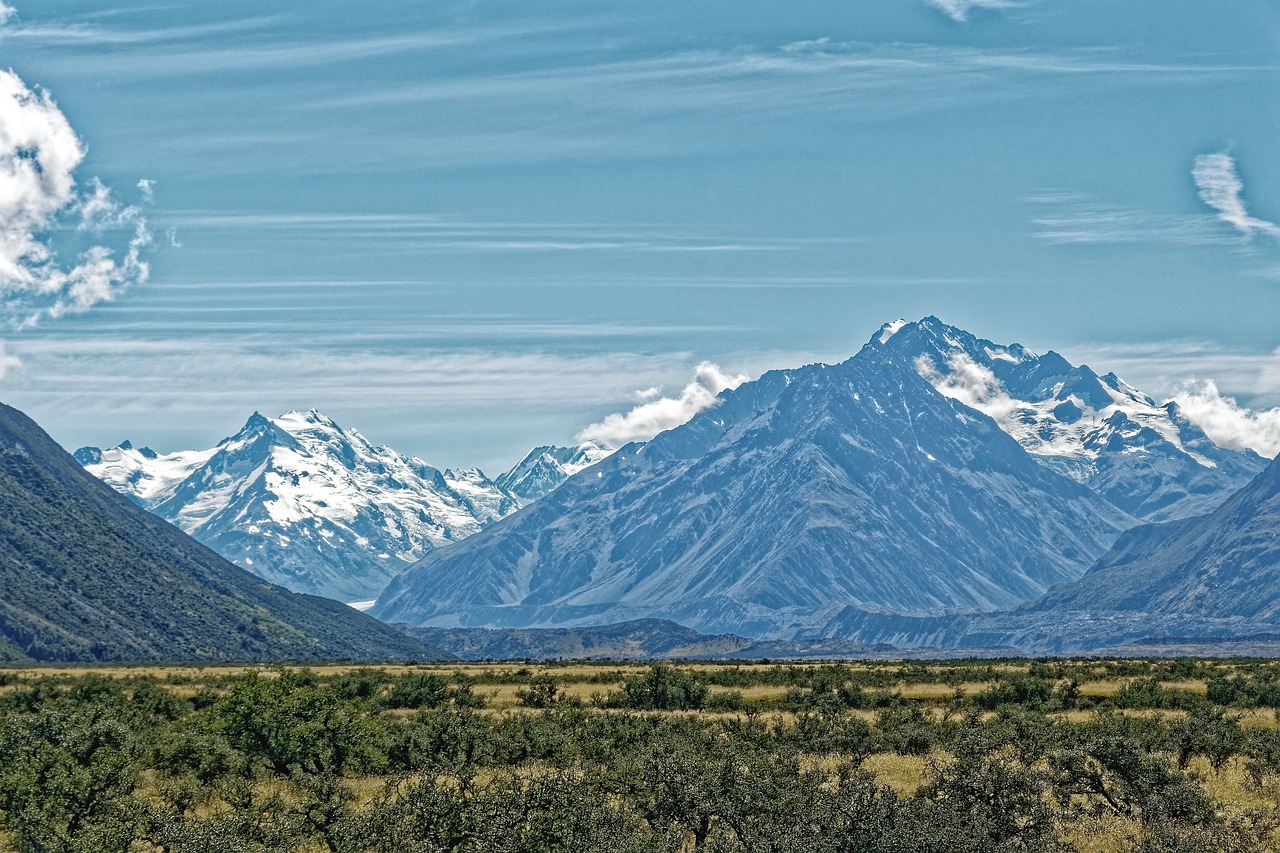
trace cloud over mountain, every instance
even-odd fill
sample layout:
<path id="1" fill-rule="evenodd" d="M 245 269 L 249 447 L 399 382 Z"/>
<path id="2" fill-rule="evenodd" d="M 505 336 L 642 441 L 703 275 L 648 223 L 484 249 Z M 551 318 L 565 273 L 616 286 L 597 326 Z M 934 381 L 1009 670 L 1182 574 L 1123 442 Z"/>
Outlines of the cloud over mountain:
<path id="1" fill-rule="evenodd" d="M 582 430 L 576 438 L 581 442 L 593 442 L 611 448 L 618 448 L 632 441 L 645 441 L 666 430 L 683 424 L 699 412 L 716 404 L 718 395 L 724 390 L 736 388 L 749 378 L 744 374 L 730 375 L 709 360 L 697 364 L 694 376 L 677 397 L 661 397 L 660 387 L 638 392 L 639 404 L 626 413 L 614 413 Z"/>
<path id="2" fill-rule="evenodd" d="M 1222 394 L 1212 379 L 1186 387 L 1177 397 L 1177 401 L 1189 418 L 1201 427 L 1210 438 L 1221 446 L 1233 449 L 1250 449 L 1270 459 L 1280 453 L 1280 408 L 1257 411 L 1240 405 L 1236 399 Z"/>

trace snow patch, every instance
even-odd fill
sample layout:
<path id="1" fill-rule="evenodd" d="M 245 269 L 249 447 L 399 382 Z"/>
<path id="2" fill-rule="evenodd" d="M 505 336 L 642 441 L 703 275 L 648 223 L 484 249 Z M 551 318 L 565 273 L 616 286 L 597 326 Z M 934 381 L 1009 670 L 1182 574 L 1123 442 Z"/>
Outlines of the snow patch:
<path id="1" fill-rule="evenodd" d="M 899 319 L 886 323 L 882 326 L 878 334 L 878 342 L 883 345 L 888 342 L 894 335 L 909 323 L 904 319 Z"/>

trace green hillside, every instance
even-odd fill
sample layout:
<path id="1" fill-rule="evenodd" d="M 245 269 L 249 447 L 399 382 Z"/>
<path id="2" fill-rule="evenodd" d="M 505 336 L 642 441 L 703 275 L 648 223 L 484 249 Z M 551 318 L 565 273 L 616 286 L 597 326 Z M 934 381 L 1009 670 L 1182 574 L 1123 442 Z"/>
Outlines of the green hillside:
<path id="1" fill-rule="evenodd" d="M 336 601 L 289 592 L 237 568 L 165 522 L 140 509 L 91 476 L 28 417 L 0 403 L 0 661 L 24 661 L 425 659 L 441 655 L 415 640 Z"/>

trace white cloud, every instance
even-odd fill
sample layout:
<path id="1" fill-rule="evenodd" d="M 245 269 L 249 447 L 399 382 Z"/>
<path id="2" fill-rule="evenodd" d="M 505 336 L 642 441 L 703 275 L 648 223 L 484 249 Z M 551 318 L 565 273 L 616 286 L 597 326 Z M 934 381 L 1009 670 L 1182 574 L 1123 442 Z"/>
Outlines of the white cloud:
<path id="1" fill-rule="evenodd" d="M 16 356 L 8 353 L 4 342 L 0 340 L 0 380 L 3 380 L 22 367 L 22 361 Z"/>
<path id="2" fill-rule="evenodd" d="M 1258 411 L 1240 405 L 1235 398 L 1221 394 L 1215 383 L 1210 380 L 1186 386 L 1174 396 L 1187 417 L 1199 426 L 1216 444 L 1233 449 L 1251 449 L 1268 458 L 1275 457 L 1280 451 L 1280 408 Z"/>
<path id="3" fill-rule="evenodd" d="M 929 355 L 920 355 L 915 362 L 916 371 L 938 391 L 944 395 L 950 397 L 999 421 L 1005 419 L 1017 409 L 1018 403 L 1008 395 L 1003 386 L 990 369 L 973 361 L 965 352 L 952 354 L 947 360 L 948 373 L 942 373 Z"/>
<path id="4" fill-rule="evenodd" d="M 697 365 L 693 379 L 684 388 L 678 397 L 659 397 L 660 389 L 652 388 L 636 392 L 639 404 L 626 413 L 614 413 L 582 430 L 577 437 L 578 441 L 591 441 L 610 448 L 618 448 L 632 441 L 645 441 L 666 430 L 683 424 L 699 412 L 716 404 L 718 394 L 723 390 L 736 388 L 749 378 L 744 374 L 729 375 L 713 362 L 705 361 Z"/>
<path id="5" fill-rule="evenodd" d="M 0 25 L 7 23 L 10 19 L 16 15 L 16 10 L 0 0 Z"/>
<path id="6" fill-rule="evenodd" d="M 144 203 L 149 204 L 154 204 L 154 190 L 155 180 L 143 178 L 139 180 L 136 185 Z"/>
<path id="7" fill-rule="evenodd" d="M 1201 199 L 1217 212 L 1218 219 L 1229 224 L 1248 237 L 1259 231 L 1270 234 L 1280 236 L 1280 225 L 1250 216 L 1242 197 L 1243 184 L 1238 174 L 1234 158 L 1225 152 L 1198 155 L 1194 160 L 1192 175 Z"/>
<path id="8" fill-rule="evenodd" d="M 1162 214 L 1111 204 L 1083 195 L 1061 191 L 1042 191 L 1026 199 L 1041 208 L 1044 212 L 1033 219 L 1036 237 L 1051 243 L 1069 245 L 1147 243 L 1169 243 L 1203 245 L 1234 243 L 1238 238 L 1223 233 L 1212 216 L 1205 214 L 1184 215 Z"/>
<path id="9" fill-rule="evenodd" d="M 966 22 L 971 11 L 976 8 L 981 9 L 997 9 L 1016 8 L 1022 4 L 1008 0 L 926 0 L 928 4 L 942 11 L 955 21 L 962 23 Z"/>
<path id="10" fill-rule="evenodd" d="M 30 89 L 13 71 L 0 71 L 0 302 L 7 317 L 21 326 L 31 326 L 43 317 L 57 317 L 110 299 L 127 285 L 146 280 L 149 269 L 141 254 L 152 239 L 139 209 L 119 204 L 100 181 L 92 180 L 86 193 L 77 193 L 74 173 L 86 154 L 82 143 L 47 92 Z M 78 218 L 76 230 L 93 232 L 96 239 L 111 231 L 120 246 L 94 245 L 82 250 L 69 266 L 62 264 L 52 237 L 53 230 L 67 218 Z"/>

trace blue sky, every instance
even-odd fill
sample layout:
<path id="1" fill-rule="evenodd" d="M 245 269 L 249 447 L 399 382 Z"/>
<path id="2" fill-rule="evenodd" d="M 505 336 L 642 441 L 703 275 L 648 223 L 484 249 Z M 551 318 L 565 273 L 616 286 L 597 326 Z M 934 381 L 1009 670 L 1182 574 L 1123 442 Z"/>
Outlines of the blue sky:
<path id="1" fill-rule="evenodd" d="M 1280 447 L 1280 350 L 1280 124 L 1280 9 L 1274 2 L 878 0 L 774 4 L 741 2 L 330 2 L 110 3 L 81 0 L 8 0 L 14 12 L 0 30 L 0 64 L 32 91 L 45 91 L 84 147 L 69 194 L 29 198 L 30 240 L 61 252 L 38 276 L 0 290 L 9 323 L 0 337 L 0 399 L 27 411 L 67 447 L 132 439 L 164 450 L 207 445 L 236 430 L 251 413 L 316 407 L 374 439 L 437 464 L 503 469 L 534 443 L 564 442 L 654 387 L 676 397 L 705 360 L 733 376 L 851 355 L 885 320 L 934 314 L 989 339 L 1060 351 L 1160 396 L 1181 394 L 1237 441 Z M 92 286 L 65 275 L 90 244 L 112 248 L 112 267 Z M 91 227 L 84 225 L 97 178 L 108 191 Z"/>

